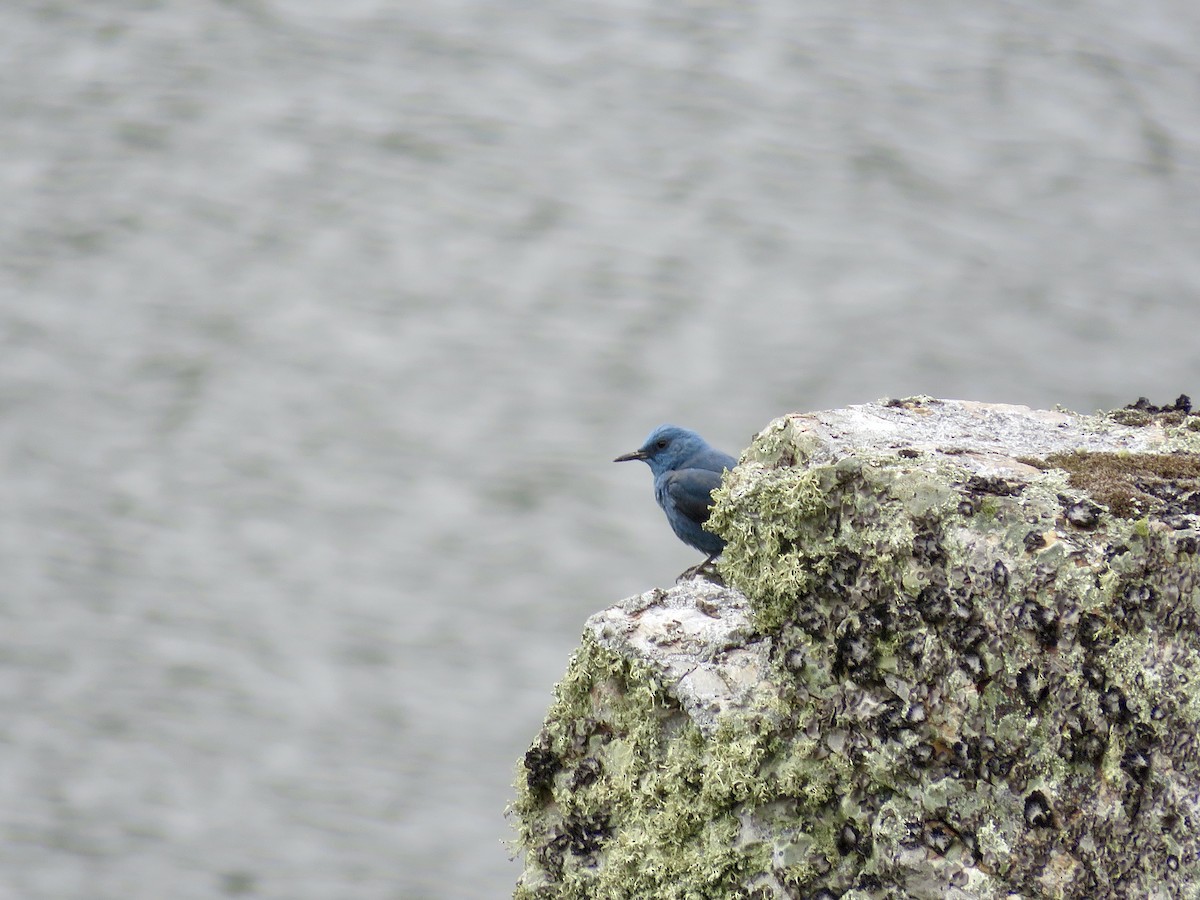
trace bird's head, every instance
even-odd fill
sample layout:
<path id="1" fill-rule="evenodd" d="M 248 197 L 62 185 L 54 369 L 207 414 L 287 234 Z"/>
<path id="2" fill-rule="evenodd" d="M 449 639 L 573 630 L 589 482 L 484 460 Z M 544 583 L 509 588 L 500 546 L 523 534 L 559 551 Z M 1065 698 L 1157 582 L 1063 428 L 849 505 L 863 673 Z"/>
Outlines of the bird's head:
<path id="1" fill-rule="evenodd" d="M 651 433 L 641 447 L 634 451 L 617 457 L 614 461 L 642 460 L 648 464 L 655 476 L 679 468 L 681 463 L 708 447 L 703 438 L 695 432 L 673 425 L 661 425 Z"/>

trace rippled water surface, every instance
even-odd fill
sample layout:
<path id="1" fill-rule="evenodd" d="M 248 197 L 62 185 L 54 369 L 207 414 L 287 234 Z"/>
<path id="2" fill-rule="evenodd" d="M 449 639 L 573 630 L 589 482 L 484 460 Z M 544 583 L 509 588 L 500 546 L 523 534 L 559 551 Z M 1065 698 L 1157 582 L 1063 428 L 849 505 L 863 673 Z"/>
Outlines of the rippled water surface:
<path id="1" fill-rule="evenodd" d="M 121 2 L 15 2 L 0 12 L 0 191 L 0 772 L 0 896 L 20 900 L 458 898 L 504 897 L 520 868 L 506 853 L 508 786 L 588 614 L 625 595 L 668 582 L 697 556 L 674 539 L 653 503 L 648 472 L 609 464 L 663 420 L 693 426 L 733 452 L 777 414 L 915 393 L 1091 409 L 1200 391 L 1200 8 L 1191 0 L 1119 3 L 700 3 L 674 9 L 650 2 Z"/>

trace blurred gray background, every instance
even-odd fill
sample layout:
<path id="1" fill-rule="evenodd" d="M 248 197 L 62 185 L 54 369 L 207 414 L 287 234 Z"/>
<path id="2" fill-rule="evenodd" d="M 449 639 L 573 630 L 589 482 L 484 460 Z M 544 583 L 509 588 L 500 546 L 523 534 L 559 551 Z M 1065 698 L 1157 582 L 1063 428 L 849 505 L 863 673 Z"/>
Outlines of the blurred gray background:
<path id="1" fill-rule="evenodd" d="M 509 785 L 588 615 L 623 596 L 666 583 L 699 556 L 675 540 L 653 501 L 648 471 L 610 463 L 663 420 L 693 427 L 734 453 L 775 415 L 915 393 L 1091 410 L 1200 390 L 1200 6 L 1195 1 L 722 3 L 314 0 L 16 2 L 0 11 L 0 179 L 0 898 L 22 900 L 493 898 L 508 894 L 520 868 L 507 853 Z"/>

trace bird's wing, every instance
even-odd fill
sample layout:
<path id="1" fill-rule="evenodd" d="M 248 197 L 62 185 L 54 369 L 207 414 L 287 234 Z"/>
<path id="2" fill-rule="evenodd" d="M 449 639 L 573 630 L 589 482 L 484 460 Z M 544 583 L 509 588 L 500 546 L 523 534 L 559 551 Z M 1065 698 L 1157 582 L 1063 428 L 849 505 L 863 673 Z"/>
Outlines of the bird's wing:
<path id="1" fill-rule="evenodd" d="M 665 479 L 665 493 L 670 499 L 675 509 L 693 521 L 701 525 L 707 521 L 711 504 L 711 494 L 721 483 L 721 473 L 703 469 L 683 469 L 668 473 Z"/>

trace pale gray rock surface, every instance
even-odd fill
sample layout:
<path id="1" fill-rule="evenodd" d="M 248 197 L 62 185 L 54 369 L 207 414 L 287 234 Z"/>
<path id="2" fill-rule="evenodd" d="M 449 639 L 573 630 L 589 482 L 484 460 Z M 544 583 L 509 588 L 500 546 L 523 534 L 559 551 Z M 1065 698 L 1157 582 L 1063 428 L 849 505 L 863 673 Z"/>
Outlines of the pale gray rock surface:
<path id="1" fill-rule="evenodd" d="M 777 692 L 768 680 L 770 642 L 753 634 L 748 601 L 739 592 L 696 578 L 666 591 L 656 590 L 632 597 L 591 617 L 584 626 L 598 646 L 644 663 L 665 686 L 704 735 L 712 735 L 721 716 L 742 714 L 764 708 Z"/>

